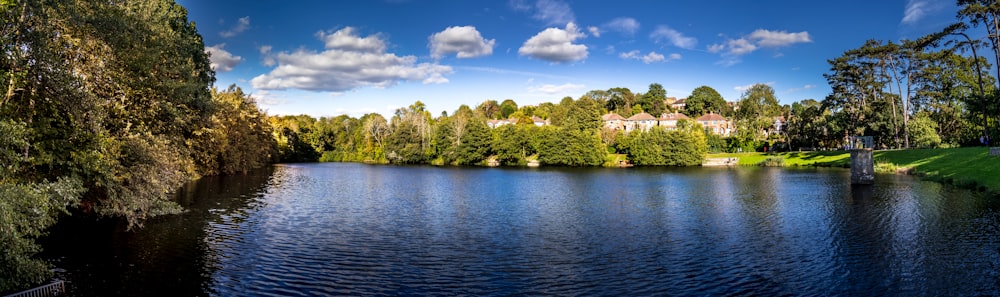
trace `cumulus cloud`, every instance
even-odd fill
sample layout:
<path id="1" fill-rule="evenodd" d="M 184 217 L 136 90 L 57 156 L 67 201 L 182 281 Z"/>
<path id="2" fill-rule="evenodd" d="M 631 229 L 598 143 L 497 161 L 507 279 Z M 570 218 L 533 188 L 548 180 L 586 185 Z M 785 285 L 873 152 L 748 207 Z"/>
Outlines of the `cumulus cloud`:
<path id="1" fill-rule="evenodd" d="M 682 33 L 664 25 L 660 25 L 650 34 L 650 38 L 659 43 L 669 43 L 677 47 L 687 49 L 692 49 L 698 43 L 696 38 L 684 36 Z"/>
<path id="2" fill-rule="evenodd" d="M 236 66 L 243 61 L 242 57 L 234 55 L 224 49 L 225 44 L 220 44 L 205 48 L 205 52 L 209 54 L 210 62 L 210 67 L 217 72 L 227 72 L 232 70 Z"/>
<path id="3" fill-rule="evenodd" d="M 263 64 L 270 67 L 275 65 L 275 59 L 273 54 L 271 54 L 272 46 L 268 45 L 264 45 L 259 48 L 259 52 L 261 55 Z"/>
<path id="4" fill-rule="evenodd" d="M 594 26 L 590 26 L 587 28 L 590 33 L 591 33 L 592 36 L 596 37 L 600 37 L 601 32 L 599 28 Z"/>
<path id="5" fill-rule="evenodd" d="M 379 34 L 365 37 L 357 35 L 353 27 L 347 27 L 334 32 L 320 32 L 316 35 L 325 44 L 325 49 L 321 51 L 302 49 L 292 52 L 280 52 L 274 58 L 278 66 L 266 74 L 259 75 L 250 81 L 253 87 L 258 90 L 274 90 L 297 89 L 316 91 L 342 92 L 365 86 L 382 87 L 389 87 L 401 81 L 421 81 L 426 84 L 449 82 L 443 75 L 453 73 L 452 67 L 430 63 L 417 63 L 415 56 L 400 56 L 386 52 L 386 43 Z"/>
<path id="6" fill-rule="evenodd" d="M 623 59 L 633 59 L 642 61 L 646 64 L 651 64 L 651 63 L 667 61 L 677 60 L 681 59 L 681 55 L 676 53 L 670 54 L 669 56 L 665 56 L 654 51 L 650 52 L 643 56 L 640 51 L 636 50 L 626 52 L 619 53 L 619 57 Z"/>
<path id="7" fill-rule="evenodd" d="M 564 63 L 577 61 L 585 59 L 588 55 L 587 46 L 580 44 L 575 44 L 572 42 L 585 36 L 574 23 L 568 23 L 565 29 L 553 28 L 548 28 L 532 37 L 523 44 L 518 50 L 519 54 L 555 63 Z"/>
<path id="8" fill-rule="evenodd" d="M 228 30 L 218 33 L 225 38 L 229 38 L 237 35 L 248 29 L 250 25 L 250 17 L 246 16 L 238 19 L 238 23 L 233 27 Z"/>
<path id="9" fill-rule="evenodd" d="M 551 95 L 556 94 L 565 94 L 572 91 L 583 90 L 585 87 L 585 85 L 568 83 L 560 85 L 545 84 L 540 86 L 531 87 L 527 88 L 532 92 L 538 92 L 547 94 Z"/>
<path id="10" fill-rule="evenodd" d="M 640 27 L 639 22 L 633 18 L 625 17 L 620 17 L 612 20 L 603 26 L 609 30 L 619 32 L 630 36 L 637 32 Z"/>
<path id="11" fill-rule="evenodd" d="M 456 53 L 458 58 L 470 58 L 491 55 L 495 44 L 495 39 L 486 40 L 474 26 L 453 26 L 434 34 L 429 37 L 431 56 L 437 58 Z"/>
<path id="12" fill-rule="evenodd" d="M 808 32 L 804 32 L 790 33 L 786 31 L 771 31 L 763 29 L 758 29 L 751 33 L 748 37 L 751 40 L 755 41 L 756 44 L 761 47 L 782 47 L 797 43 L 807 43 L 812 42 Z"/>
<path id="13" fill-rule="evenodd" d="M 723 44 L 714 44 L 709 46 L 708 45 L 707 50 L 711 53 L 718 53 L 724 50 L 725 50 L 726 46 Z"/>
<path id="14" fill-rule="evenodd" d="M 727 46 L 729 50 L 728 54 L 737 55 L 742 55 L 747 54 L 756 50 L 758 47 L 748 40 L 743 38 L 732 40 L 728 40 Z"/>
<path id="15" fill-rule="evenodd" d="M 722 43 L 714 44 L 707 47 L 707 50 L 712 53 L 721 53 L 724 59 L 716 63 L 725 66 L 729 66 L 742 62 L 739 57 L 753 52 L 761 48 L 778 48 L 790 46 L 799 43 L 808 43 L 812 42 L 811 37 L 807 31 L 798 32 L 774 31 L 763 29 L 754 30 L 751 34 L 735 39 L 729 39 Z M 773 57 L 782 57 L 783 53 L 777 53 Z"/>

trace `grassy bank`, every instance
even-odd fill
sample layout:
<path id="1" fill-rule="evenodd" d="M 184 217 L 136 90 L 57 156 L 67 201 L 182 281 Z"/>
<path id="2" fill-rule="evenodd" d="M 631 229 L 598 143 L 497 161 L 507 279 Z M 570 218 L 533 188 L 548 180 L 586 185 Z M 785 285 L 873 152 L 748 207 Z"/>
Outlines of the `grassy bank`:
<path id="1" fill-rule="evenodd" d="M 1000 157 L 992 157 L 988 155 L 989 150 L 984 147 L 973 147 L 971 148 L 893 150 L 873 152 L 877 170 L 888 171 L 896 170 L 925 177 L 929 179 L 981 191 L 988 191 L 995 195 L 1000 193 Z M 845 151 L 825 151 L 821 152 L 791 152 L 771 154 L 757 153 L 709 154 L 708 158 L 727 158 L 732 157 L 739 158 L 739 166 L 756 166 L 767 158 L 776 156 L 784 158 L 784 166 L 849 167 L 850 159 L 849 153 Z"/>

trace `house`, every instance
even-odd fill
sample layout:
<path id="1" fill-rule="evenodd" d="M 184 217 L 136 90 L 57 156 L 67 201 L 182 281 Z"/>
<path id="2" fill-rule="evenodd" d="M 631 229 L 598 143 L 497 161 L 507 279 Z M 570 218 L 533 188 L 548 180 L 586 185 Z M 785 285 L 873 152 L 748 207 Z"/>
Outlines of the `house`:
<path id="1" fill-rule="evenodd" d="M 536 116 L 532 116 L 531 118 L 535 126 L 546 126 L 550 124 L 551 123 L 547 120 L 544 120 Z"/>
<path id="2" fill-rule="evenodd" d="M 786 123 L 786 120 L 784 116 L 778 116 L 773 118 L 773 127 L 774 125 L 773 133 L 781 133 Z"/>
<path id="3" fill-rule="evenodd" d="M 601 118 L 604 124 L 604 127 L 608 128 L 612 130 L 623 130 L 625 126 L 625 118 L 613 112 L 609 112 L 608 114 L 602 116 Z"/>
<path id="4" fill-rule="evenodd" d="M 512 119 L 493 120 L 489 120 L 487 121 L 487 125 L 491 128 L 497 128 L 504 125 L 512 124 L 516 124 L 516 119 L 510 118 Z"/>
<path id="5" fill-rule="evenodd" d="M 686 105 L 686 98 L 682 98 L 682 99 L 677 100 L 670 105 L 672 109 L 677 110 L 684 110 L 684 109 Z"/>
<path id="6" fill-rule="evenodd" d="M 625 120 L 625 131 L 627 132 L 638 129 L 638 130 L 647 131 L 657 124 L 657 119 L 651 115 L 645 112 L 641 112 Z"/>
<path id="7" fill-rule="evenodd" d="M 728 137 L 733 132 L 735 127 L 731 121 L 720 115 L 712 112 L 711 112 L 698 118 L 696 121 L 701 124 L 707 133 L 711 133 L 725 137 Z"/>
<path id="8" fill-rule="evenodd" d="M 676 130 L 677 126 L 677 121 L 684 119 L 684 120 L 689 119 L 686 115 L 676 112 L 674 113 L 665 113 L 660 116 L 657 120 L 658 121 L 658 125 L 663 127 L 667 130 Z"/>

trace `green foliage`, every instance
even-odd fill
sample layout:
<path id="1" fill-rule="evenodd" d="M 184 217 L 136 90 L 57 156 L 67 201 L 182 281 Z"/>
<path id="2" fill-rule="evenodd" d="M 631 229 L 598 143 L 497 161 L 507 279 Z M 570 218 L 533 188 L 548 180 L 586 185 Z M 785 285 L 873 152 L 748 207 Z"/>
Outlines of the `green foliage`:
<path id="1" fill-rule="evenodd" d="M 720 114 L 727 117 L 731 115 L 732 112 L 725 100 L 715 89 L 708 86 L 700 86 L 692 91 L 691 95 L 686 100 L 685 106 L 683 111 L 681 112 L 690 117 L 697 117 L 712 112 Z"/>
<path id="2" fill-rule="evenodd" d="M 519 110 L 518 109 L 518 105 L 514 100 L 510 99 L 506 99 L 500 104 L 500 108 L 501 118 L 508 118 L 514 113 Z"/>
<path id="3" fill-rule="evenodd" d="M 318 160 L 321 154 L 313 145 L 315 141 L 311 138 L 314 136 L 313 131 L 316 120 L 308 115 L 300 115 L 296 116 L 287 116 L 273 117 L 269 118 L 269 123 L 273 130 L 272 136 L 276 144 L 277 162 L 314 162 Z M 383 127 L 385 125 L 384 118 L 379 117 L 382 119 L 380 123 Z M 389 131 L 386 127 L 384 131 Z"/>
<path id="4" fill-rule="evenodd" d="M 910 122 L 910 131 L 909 136 L 912 138 L 910 142 L 912 146 L 919 148 L 935 148 L 941 145 L 941 139 L 937 132 L 938 124 L 931 119 L 927 113 L 918 113 Z"/>
<path id="5" fill-rule="evenodd" d="M 707 151 L 711 153 L 717 153 L 727 151 L 728 147 L 725 139 L 719 135 L 712 133 L 705 134 L 707 147 Z"/>
<path id="6" fill-rule="evenodd" d="M 34 239 L 44 234 L 44 230 L 56 222 L 59 215 L 67 212 L 67 208 L 77 202 L 83 190 L 82 184 L 78 179 L 61 178 L 54 182 L 18 184 L 0 182 L 0 248 L 0 292 L 14 291 L 45 282 L 51 275 L 48 264 L 42 260 L 31 258 L 42 249 L 34 243 Z"/>
<path id="7" fill-rule="evenodd" d="M 648 91 L 641 96 L 639 102 L 645 112 L 649 113 L 657 117 L 668 109 L 665 105 L 666 96 L 666 92 L 662 85 L 658 83 L 651 83 L 649 87 Z"/>
<path id="8" fill-rule="evenodd" d="M 48 264 L 41 260 L 32 258 L 41 249 L 33 240 L 44 234 L 44 230 L 54 224 L 59 215 L 67 212 L 67 208 L 77 203 L 84 189 L 81 181 L 75 178 L 61 177 L 52 182 L 44 180 L 37 182 L 29 181 L 22 169 L 26 169 L 26 160 L 23 155 L 19 154 L 24 146 L 29 144 L 27 124 L 0 119 L 0 198 L 0 292 L 13 291 L 44 282 L 51 276 Z"/>
<path id="9" fill-rule="evenodd" d="M 530 144 L 529 129 L 534 129 L 537 127 L 524 125 L 504 125 L 494 130 L 495 134 L 492 146 L 495 150 L 497 155 L 497 159 L 502 165 L 509 166 L 522 165 L 526 164 L 526 157 L 535 153 Z"/>
<path id="10" fill-rule="evenodd" d="M 701 164 L 708 149 L 708 145 L 700 125 L 679 123 L 679 129 L 674 131 L 668 131 L 660 127 L 655 127 L 646 132 L 634 131 L 626 135 L 619 143 L 619 151 L 628 155 L 629 159 L 633 164 L 643 166 L 693 166 Z"/>
<path id="11" fill-rule="evenodd" d="M 784 162 L 785 160 L 783 157 L 779 156 L 769 156 L 764 159 L 764 160 L 757 164 L 760 166 L 771 167 L 780 167 L 784 166 Z"/>
<path id="12" fill-rule="evenodd" d="M 490 156 L 493 152 L 492 145 L 492 138 L 489 128 L 483 120 L 477 118 L 468 122 L 466 126 L 466 132 L 460 137 L 461 141 L 457 148 L 456 163 L 464 165 L 473 165 L 480 164 Z"/>
<path id="13" fill-rule="evenodd" d="M 567 128 L 544 127 L 538 131 L 537 137 L 534 140 L 533 146 L 537 148 L 539 162 L 546 165 L 569 166 L 597 166 L 603 163 L 606 155 L 605 148 L 596 131 L 586 131 Z"/>
<path id="14" fill-rule="evenodd" d="M 192 133 L 192 137 L 187 142 L 192 151 L 192 156 L 199 172 L 206 175 L 246 173 L 250 170 L 269 164 L 276 149 L 276 142 L 272 135 L 271 126 L 265 114 L 258 109 L 253 98 L 234 85 L 223 91 L 212 88 L 213 105 L 217 108 L 208 125 Z"/>

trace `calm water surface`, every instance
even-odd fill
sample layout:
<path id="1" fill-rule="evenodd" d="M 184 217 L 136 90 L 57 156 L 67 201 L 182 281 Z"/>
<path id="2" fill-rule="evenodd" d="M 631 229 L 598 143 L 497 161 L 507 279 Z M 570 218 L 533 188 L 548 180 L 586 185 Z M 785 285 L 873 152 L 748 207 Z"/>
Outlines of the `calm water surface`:
<path id="1" fill-rule="evenodd" d="M 77 296 L 311 296 L 340 295 L 706 295 L 1000 295 L 1000 203 L 979 194 L 905 176 L 879 175 L 875 186 L 851 187 L 848 171 L 840 169 L 705 168 L 609 169 L 520 169 L 377 166 L 349 163 L 280 165 L 248 176 L 205 178 L 186 187 L 178 196 L 188 213 L 155 219 L 139 231 L 127 232 L 114 222 L 63 221 L 44 242 L 45 256 L 52 260 Z"/>

